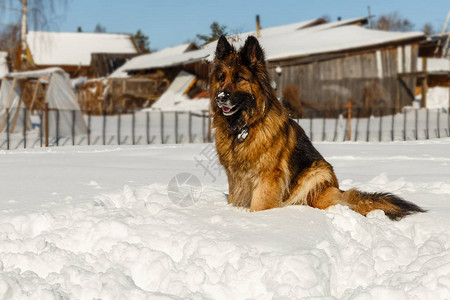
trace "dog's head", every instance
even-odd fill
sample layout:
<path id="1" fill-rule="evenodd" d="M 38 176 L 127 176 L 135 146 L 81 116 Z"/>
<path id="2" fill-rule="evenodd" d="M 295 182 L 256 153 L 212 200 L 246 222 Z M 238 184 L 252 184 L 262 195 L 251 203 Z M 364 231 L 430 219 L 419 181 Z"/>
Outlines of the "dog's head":
<path id="1" fill-rule="evenodd" d="M 210 90 L 211 104 L 216 116 L 225 117 L 228 121 L 239 120 L 249 125 L 253 119 L 260 117 L 264 114 L 267 98 L 271 98 L 275 97 L 274 92 L 270 85 L 270 82 L 265 65 L 264 53 L 256 38 L 252 36 L 248 37 L 243 47 L 238 51 L 230 44 L 223 35 L 218 41 L 215 54 L 215 58 L 210 77 Z"/>

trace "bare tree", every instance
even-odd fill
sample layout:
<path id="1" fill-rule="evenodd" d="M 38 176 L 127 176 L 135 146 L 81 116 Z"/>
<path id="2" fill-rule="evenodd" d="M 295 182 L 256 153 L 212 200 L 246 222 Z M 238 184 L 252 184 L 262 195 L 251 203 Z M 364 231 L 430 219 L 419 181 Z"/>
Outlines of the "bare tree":
<path id="1" fill-rule="evenodd" d="M 410 31 L 414 28 L 414 24 L 410 21 L 407 19 L 400 16 L 398 12 L 393 12 L 388 14 L 379 16 L 376 20 L 373 21 L 373 28 L 375 29 L 387 31 Z"/>
<path id="2" fill-rule="evenodd" d="M 97 23 L 96 28 L 95 26 L 94 32 L 99 33 L 105 33 L 106 31 L 106 27 L 101 25 L 100 23 Z"/>
<path id="3" fill-rule="evenodd" d="M 10 24 L 0 24 L 4 28 L 8 28 L 1 31 L 2 36 L 9 33 L 13 35 L 12 37 L 16 36 L 16 30 L 7 29 L 13 27 L 13 28 L 20 27 L 20 37 L 15 48 L 19 48 L 17 52 L 22 56 L 24 55 L 27 47 L 26 42 L 26 35 L 28 31 L 28 27 L 30 26 L 35 29 L 46 28 L 56 25 L 58 21 L 58 16 L 56 16 L 56 11 L 57 5 L 61 5 L 64 9 L 67 5 L 67 0 L 0 0 L 0 15 L 16 13 L 18 16 L 10 18 Z M 21 64 L 23 57 L 19 57 L 14 60 L 19 64 L 14 67 L 21 69 Z M 14 40 L 14 38 L 10 38 L 9 40 Z"/>
<path id="4" fill-rule="evenodd" d="M 427 23 L 425 24 L 424 25 L 422 30 L 427 36 L 435 34 L 438 31 L 436 31 L 431 23 Z"/>

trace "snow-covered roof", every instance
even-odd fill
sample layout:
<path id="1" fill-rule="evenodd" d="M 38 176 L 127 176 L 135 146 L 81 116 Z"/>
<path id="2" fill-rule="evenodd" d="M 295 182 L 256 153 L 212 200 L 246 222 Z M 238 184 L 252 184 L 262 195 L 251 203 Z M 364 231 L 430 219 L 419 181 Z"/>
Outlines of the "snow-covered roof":
<path id="1" fill-rule="evenodd" d="M 187 53 L 196 51 L 188 51 L 190 48 L 194 47 L 195 43 L 188 43 L 173 47 L 169 47 L 159 51 L 141 55 L 133 58 L 120 67 L 108 77 L 115 78 L 128 77 L 126 70 L 146 69 L 151 68 L 154 64 L 156 62 L 164 63 L 164 57 L 175 57 L 180 56 L 187 51 Z"/>
<path id="2" fill-rule="evenodd" d="M 450 60 L 445 58 L 427 58 L 427 62 L 426 64 L 428 73 L 433 73 L 438 74 L 440 73 L 445 74 L 449 72 L 450 70 Z M 422 70 L 422 58 L 418 58 L 417 65 L 417 69 L 420 73 Z"/>
<path id="3" fill-rule="evenodd" d="M 359 23 L 363 23 L 367 20 L 366 16 L 361 18 L 355 18 L 338 21 L 325 23 L 319 23 L 320 19 L 315 19 L 296 23 L 285 25 L 266 28 L 261 30 L 260 35 L 261 38 L 267 38 L 273 36 L 278 36 L 283 34 L 290 33 L 298 31 L 306 31 L 311 32 L 323 30 L 335 27 L 343 26 L 353 24 Z M 250 35 L 256 36 L 256 31 L 253 31 L 242 34 L 238 34 L 238 36 L 244 36 L 245 38 Z"/>
<path id="4" fill-rule="evenodd" d="M 339 27 L 327 28 L 308 28 L 304 30 L 297 31 L 280 36 L 275 36 L 267 38 L 261 38 L 260 42 L 265 51 L 267 61 L 275 60 L 286 59 L 297 57 L 354 49 L 370 47 L 391 43 L 418 39 L 424 37 L 423 32 L 391 32 L 367 29 L 359 26 L 348 25 Z M 322 25 L 316 26 L 321 27 Z"/>
<path id="5" fill-rule="evenodd" d="M 131 35 L 125 34 L 91 33 L 44 32 L 36 31 L 30 31 L 27 35 L 26 40 L 34 61 L 36 65 L 77 65 L 86 66 L 90 65 L 91 59 L 91 53 L 138 53 L 136 47 L 132 40 Z"/>
<path id="6" fill-rule="evenodd" d="M 261 31 L 260 43 L 264 49 L 267 61 L 273 61 L 318 54 L 362 48 L 373 47 L 384 44 L 390 43 L 407 42 L 412 40 L 424 38 L 423 32 L 388 32 L 368 29 L 351 24 L 363 23 L 367 18 L 355 18 L 317 25 L 317 19 L 298 23 L 263 29 Z M 126 63 L 121 68 L 121 72 L 157 68 L 162 68 L 204 60 L 212 61 L 217 42 L 211 42 L 200 49 L 179 54 L 170 54 L 159 57 L 148 55 L 136 57 Z M 254 31 L 228 37 L 230 41 L 238 48 L 243 45 L 248 35 L 255 35 Z"/>
<path id="7" fill-rule="evenodd" d="M 209 109 L 209 98 L 190 99 L 185 93 L 192 83 L 196 79 L 195 75 L 188 73 L 182 70 L 173 81 L 169 87 L 160 97 L 157 101 L 148 111 L 160 110 L 163 111 L 203 111 Z"/>
<path id="8" fill-rule="evenodd" d="M 0 79 L 4 77 L 9 71 L 8 72 L 7 60 L 7 56 L 8 54 L 9 53 L 0 51 Z"/>

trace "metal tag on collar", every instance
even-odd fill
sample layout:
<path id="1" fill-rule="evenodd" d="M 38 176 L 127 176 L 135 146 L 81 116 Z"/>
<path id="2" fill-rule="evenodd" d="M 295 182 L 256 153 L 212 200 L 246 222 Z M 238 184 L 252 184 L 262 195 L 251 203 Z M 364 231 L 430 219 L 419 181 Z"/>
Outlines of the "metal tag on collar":
<path id="1" fill-rule="evenodd" d="M 249 133 L 249 129 L 246 125 L 246 128 L 245 126 L 237 136 L 238 143 L 239 141 L 240 143 L 244 141 L 247 137 Z"/>

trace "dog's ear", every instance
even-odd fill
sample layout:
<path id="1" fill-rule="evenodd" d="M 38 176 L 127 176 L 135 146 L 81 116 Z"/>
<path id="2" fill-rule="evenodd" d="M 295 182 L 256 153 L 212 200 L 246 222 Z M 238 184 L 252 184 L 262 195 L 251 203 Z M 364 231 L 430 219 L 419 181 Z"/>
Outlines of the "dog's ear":
<path id="1" fill-rule="evenodd" d="M 216 60 L 217 59 L 221 60 L 227 57 L 233 50 L 233 48 L 229 43 L 224 35 L 221 35 L 218 41 L 215 53 Z"/>
<path id="2" fill-rule="evenodd" d="M 256 64 L 260 62 L 260 63 L 264 64 L 265 59 L 264 56 L 264 52 L 260 46 L 258 40 L 253 36 L 249 36 L 241 50 L 241 56 L 246 64 L 250 66 L 254 66 Z"/>

